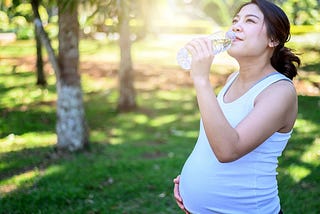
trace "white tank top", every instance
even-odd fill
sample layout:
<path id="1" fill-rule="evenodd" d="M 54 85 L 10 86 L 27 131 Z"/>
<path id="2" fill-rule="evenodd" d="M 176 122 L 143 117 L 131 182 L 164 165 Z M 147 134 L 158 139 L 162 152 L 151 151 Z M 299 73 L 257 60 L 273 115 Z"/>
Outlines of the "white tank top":
<path id="1" fill-rule="evenodd" d="M 239 159 L 229 163 L 220 163 L 216 158 L 210 146 L 203 127 L 202 121 L 200 121 L 200 129 L 198 139 L 192 152 L 185 163 L 180 176 L 180 193 L 184 204 L 187 210 L 194 214 L 219 213 L 228 214 L 277 214 L 280 210 L 280 201 L 278 195 L 278 188 L 276 179 L 278 162 L 277 158 L 281 155 L 291 135 L 292 130 L 288 133 L 280 133 L 276 132 L 263 143 L 251 152 Z M 236 78 L 238 74 L 234 75 L 232 79 L 225 85 L 218 95 L 217 99 L 229 123 L 234 127 L 253 109 L 255 99 L 265 88 L 274 83 L 281 80 L 292 81 L 278 72 L 274 72 L 258 82 L 242 96 L 233 102 L 225 103 L 223 100 L 224 95 Z"/>

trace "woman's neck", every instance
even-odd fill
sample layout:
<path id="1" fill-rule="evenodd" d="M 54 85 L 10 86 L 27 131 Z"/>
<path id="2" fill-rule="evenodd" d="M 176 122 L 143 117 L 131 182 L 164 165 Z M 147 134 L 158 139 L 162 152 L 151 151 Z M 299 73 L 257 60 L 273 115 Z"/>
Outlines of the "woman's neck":
<path id="1" fill-rule="evenodd" d="M 263 61 L 259 62 L 258 60 L 252 61 L 254 60 L 250 60 L 246 59 L 248 60 L 239 61 L 239 67 L 240 65 L 239 74 L 239 78 L 238 76 L 239 81 L 240 81 L 244 83 L 248 82 L 254 82 L 269 74 L 273 72 L 275 72 L 275 70 L 271 64 L 270 62 Z"/>

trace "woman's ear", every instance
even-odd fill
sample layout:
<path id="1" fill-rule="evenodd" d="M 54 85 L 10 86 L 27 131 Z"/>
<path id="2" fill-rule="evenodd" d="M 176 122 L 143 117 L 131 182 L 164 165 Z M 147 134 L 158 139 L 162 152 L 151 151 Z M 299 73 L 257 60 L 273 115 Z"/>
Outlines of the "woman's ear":
<path id="1" fill-rule="evenodd" d="M 269 44 L 268 43 L 269 47 L 273 48 L 279 45 L 279 42 L 272 39 L 270 39 Z"/>

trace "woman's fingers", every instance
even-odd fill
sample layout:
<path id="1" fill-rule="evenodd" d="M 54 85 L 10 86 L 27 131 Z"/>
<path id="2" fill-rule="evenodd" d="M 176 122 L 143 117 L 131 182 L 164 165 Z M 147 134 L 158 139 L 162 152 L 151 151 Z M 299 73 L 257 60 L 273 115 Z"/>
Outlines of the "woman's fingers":
<path id="1" fill-rule="evenodd" d="M 176 176 L 178 177 L 174 179 L 174 196 L 177 201 L 182 202 L 182 199 L 180 195 L 179 188 L 180 176 Z"/>
<path id="2" fill-rule="evenodd" d="M 182 198 L 181 198 L 179 190 L 180 176 L 178 176 L 173 180 L 174 184 L 174 197 L 176 201 L 176 202 L 180 209 L 185 210 L 185 208 L 183 204 Z"/>
<path id="3" fill-rule="evenodd" d="M 200 58 L 207 58 L 213 56 L 212 47 L 211 41 L 207 38 L 197 38 L 199 39 L 194 39 L 186 45 L 187 50 L 191 53 L 193 57 Z"/>

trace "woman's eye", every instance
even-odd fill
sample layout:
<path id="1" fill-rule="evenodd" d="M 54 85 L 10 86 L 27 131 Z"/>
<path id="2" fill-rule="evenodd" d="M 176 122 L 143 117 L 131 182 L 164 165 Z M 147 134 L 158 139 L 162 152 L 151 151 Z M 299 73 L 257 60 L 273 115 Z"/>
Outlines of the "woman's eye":
<path id="1" fill-rule="evenodd" d="M 251 19 L 247 19 L 246 22 L 253 23 L 257 23 L 255 21 Z"/>
<path id="2" fill-rule="evenodd" d="M 233 19 L 232 22 L 232 24 L 234 24 L 238 22 L 238 20 L 237 19 Z"/>

